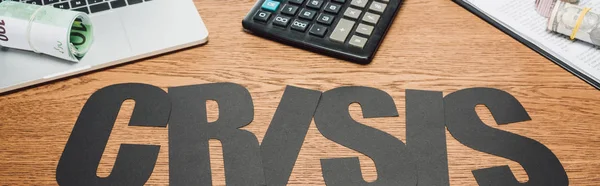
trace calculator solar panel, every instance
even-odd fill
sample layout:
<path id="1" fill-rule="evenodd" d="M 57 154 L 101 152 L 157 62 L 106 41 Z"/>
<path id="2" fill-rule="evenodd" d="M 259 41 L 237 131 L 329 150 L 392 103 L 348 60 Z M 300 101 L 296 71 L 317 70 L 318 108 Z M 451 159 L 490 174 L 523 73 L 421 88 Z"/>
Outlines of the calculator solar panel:
<path id="1" fill-rule="evenodd" d="M 394 18 L 400 8 L 401 0 L 259 0 L 242 22 L 245 30 L 256 35 L 301 48 L 361 64 L 367 64 L 371 62 L 382 40 Z"/>

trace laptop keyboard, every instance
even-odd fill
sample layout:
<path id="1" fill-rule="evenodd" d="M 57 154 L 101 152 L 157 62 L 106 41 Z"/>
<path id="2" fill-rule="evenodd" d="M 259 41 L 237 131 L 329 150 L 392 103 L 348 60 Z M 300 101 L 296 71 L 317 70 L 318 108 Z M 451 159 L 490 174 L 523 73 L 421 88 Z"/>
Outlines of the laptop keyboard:
<path id="1" fill-rule="evenodd" d="M 5 1 L 13 1 L 26 3 L 40 5 L 45 5 L 54 6 L 55 8 L 66 9 L 83 12 L 87 14 L 97 13 L 100 12 L 112 9 L 122 8 L 123 7 L 140 3 L 151 1 L 152 0 L 0 0 L 0 2 Z"/>

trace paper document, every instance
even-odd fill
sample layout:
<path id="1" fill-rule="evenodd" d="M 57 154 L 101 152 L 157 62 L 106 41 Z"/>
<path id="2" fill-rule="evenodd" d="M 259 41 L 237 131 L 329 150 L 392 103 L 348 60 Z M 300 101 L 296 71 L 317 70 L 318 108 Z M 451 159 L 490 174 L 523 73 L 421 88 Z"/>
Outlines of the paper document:
<path id="1" fill-rule="evenodd" d="M 600 83 L 600 48 L 590 44 L 580 41 L 575 41 L 569 40 L 567 36 L 547 31 L 548 19 L 537 13 L 536 9 L 535 0 L 463 0 L 497 22 L 523 38 L 534 44 L 568 65 L 596 81 Z M 579 5 L 595 9 L 600 11 L 600 1 L 596 0 L 581 0 Z"/>

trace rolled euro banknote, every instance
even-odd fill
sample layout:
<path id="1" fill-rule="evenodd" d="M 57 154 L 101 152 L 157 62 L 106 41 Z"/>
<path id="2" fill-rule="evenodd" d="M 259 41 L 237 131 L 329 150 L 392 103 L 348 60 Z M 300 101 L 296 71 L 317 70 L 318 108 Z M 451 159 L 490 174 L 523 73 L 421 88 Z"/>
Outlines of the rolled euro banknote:
<path id="1" fill-rule="evenodd" d="M 552 12 L 547 29 L 559 33 L 569 36 L 572 40 L 576 39 L 600 46 L 600 14 L 589 8 L 583 7 L 558 0 Z"/>
<path id="2" fill-rule="evenodd" d="M 74 62 L 79 62 L 86 54 L 90 48 L 93 42 L 93 29 L 90 18 L 84 13 L 74 11 L 59 9 L 49 6 L 42 6 L 10 1 L 0 2 L 0 46 L 5 47 L 31 51 L 48 55 Z"/>

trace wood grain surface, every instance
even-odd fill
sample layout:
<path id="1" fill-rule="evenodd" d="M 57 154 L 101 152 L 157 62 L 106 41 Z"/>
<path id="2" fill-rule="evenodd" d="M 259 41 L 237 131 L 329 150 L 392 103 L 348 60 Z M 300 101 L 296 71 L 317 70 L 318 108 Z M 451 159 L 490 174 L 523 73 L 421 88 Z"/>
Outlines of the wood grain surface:
<path id="1" fill-rule="evenodd" d="M 400 116 L 393 118 L 363 119 L 358 105 L 350 105 L 352 115 L 356 120 L 389 133 L 405 141 L 405 89 L 414 89 L 443 91 L 445 95 L 461 89 L 475 87 L 490 87 L 504 90 L 515 96 L 530 114 L 532 120 L 498 127 L 485 107 L 476 108 L 482 120 L 492 126 L 540 141 L 555 153 L 567 171 L 572 186 L 593 186 L 600 182 L 600 92 L 449 0 L 407 0 L 392 26 L 371 65 L 362 66 L 316 54 L 270 41 L 245 33 L 242 29 L 241 20 L 254 4 L 255 0 L 195 0 L 195 4 L 210 32 L 209 43 L 205 45 L 25 89 L 0 96 L 0 185 L 56 185 L 55 169 L 73 126 L 85 102 L 93 92 L 108 85 L 130 82 L 146 83 L 164 88 L 185 85 L 219 82 L 233 82 L 245 86 L 251 93 L 255 107 L 255 120 L 245 128 L 262 140 L 286 86 L 291 85 L 323 91 L 342 86 L 354 85 L 374 87 L 388 92 L 395 100 Z M 121 143 L 157 144 L 162 146 L 156 167 L 147 185 L 168 185 L 168 145 L 166 128 L 128 127 L 127 122 L 134 106 L 134 102 L 125 102 L 98 168 L 98 176 L 108 176 Z M 319 159 L 359 156 L 364 178 L 371 182 L 377 177 L 373 161 L 368 157 L 330 141 L 320 134 L 312 123 L 291 176 L 289 185 L 324 185 Z M 519 163 L 473 150 L 459 143 L 447 132 L 449 167 L 451 185 L 477 185 L 471 170 L 508 164 L 520 182 L 528 181 L 527 175 Z M 211 141 L 211 159 L 214 185 L 225 185 L 223 160 L 220 141 Z M 210 118 L 217 119 L 216 104 L 209 104 Z"/>

